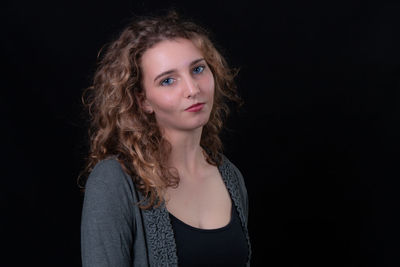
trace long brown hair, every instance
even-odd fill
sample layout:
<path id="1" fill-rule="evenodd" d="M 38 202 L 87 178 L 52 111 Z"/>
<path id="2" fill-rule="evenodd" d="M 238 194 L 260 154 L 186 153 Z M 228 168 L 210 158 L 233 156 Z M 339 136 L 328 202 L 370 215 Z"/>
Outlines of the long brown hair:
<path id="1" fill-rule="evenodd" d="M 168 186 L 176 187 L 179 182 L 179 177 L 176 171 L 167 164 L 171 149 L 171 145 L 162 135 L 153 114 L 146 113 L 141 104 L 146 97 L 142 85 L 142 72 L 140 64 L 141 57 L 145 51 L 161 41 L 182 38 L 190 40 L 202 51 L 203 55 L 213 74 L 215 82 L 214 104 L 208 122 L 203 128 L 200 144 L 206 152 L 205 157 L 210 164 L 217 165 L 221 162 L 222 143 L 218 135 L 222 128 L 224 120 L 229 112 L 227 101 L 240 103 L 240 99 L 237 94 L 234 80 L 235 72 L 229 68 L 225 60 L 211 42 L 206 31 L 192 22 L 180 20 L 176 12 L 171 12 L 167 15 L 162 17 L 142 18 L 134 21 L 125 28 L 116 40 L 110 43 L 99 60 L 97 69 L 94 75 L 93 84 L 85 90 L 82 96 L 82 100 L 89 113 L 90 121 L 89 135 L 90 139 L 90 147 L 86 165 L 78 179 L 78 183 L 82 186 L 95 165 L 101 160 L 111 156 L 116 156 L 124 169 L 132 178 L 147 201 L 140 207 L 147 208 L 160 205 L 163 200 L 163 194 Z"/>

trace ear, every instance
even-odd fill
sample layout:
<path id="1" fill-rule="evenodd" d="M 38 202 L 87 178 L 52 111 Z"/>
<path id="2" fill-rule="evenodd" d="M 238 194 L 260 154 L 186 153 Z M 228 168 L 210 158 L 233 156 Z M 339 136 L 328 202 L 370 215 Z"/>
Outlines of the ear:
<path id="1" fill-rule="evenodd" d="M 154 112 L 154 111 L 151 105 L 147 99 L 144 99 L 141 104 L 142 107 L 145 112 L 150 114 Z"/>

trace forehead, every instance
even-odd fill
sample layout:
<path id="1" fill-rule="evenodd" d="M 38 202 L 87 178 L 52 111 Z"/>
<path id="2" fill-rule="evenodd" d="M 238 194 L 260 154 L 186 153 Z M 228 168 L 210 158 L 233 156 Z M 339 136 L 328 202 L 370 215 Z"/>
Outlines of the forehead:
<path id="1" fill-rule="evenodd" d="M 141 65 L 145 73 L 149 74 L 153 74 L 157 75 L 161 71 L 166 71 L 174 69 L 178 69 L 190 65 L 191 62 L 195 60 L 204 57 L 201 51 L 192 41 L 187 39 L 179 38 L 180 39 L 165 40 L 158 43 L 152 47 L 146 50 L 142 56 L 141 61 Z"/>

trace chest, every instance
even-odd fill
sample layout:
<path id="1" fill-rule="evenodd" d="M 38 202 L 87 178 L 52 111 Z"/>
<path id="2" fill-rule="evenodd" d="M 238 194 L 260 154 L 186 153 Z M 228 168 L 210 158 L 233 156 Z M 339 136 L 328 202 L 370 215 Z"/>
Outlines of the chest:
<path id="1" fill-rule="evenodd" d="M 172 227 L 173 228 L 177 249 L 178 262 L 180 267 L 192 266 L 238 266 L 242 267 L 246 265 L 248 252 L 248 248 L 245 234 L 240 221 L 236 208 L 232 207 L 231 221 L 225 227 L 208 230 L 194 228 L 180 221 L 172 215 L 170 215 Z"/>
<path id="2" fill-rule="evenodd" d="M 182 179 L 178 187 L 169 189 L 166 198 L 166 208 L 171 214 L 183 222 L 193 227 L 201 229 L 213 229 L 220 228 L 228 224 L 231 219 L 232 202 L 228 191 L 217 168 L 206 173 L 204 177 L 191 177 L 195 179 Z"/>
<path id="3" fill-rule="evenodd" d="M 170 266 L 178 266 L 177 249 L 177 245 L 173 231 L 169 214 L 167 208 L 167 204 L 166 202 L 160 207 L 142 211 L 141 217 L 143 221 L 143 226 L 145 235 L 146 245 L 148 252 L 149 266 L 159 266 L 163 264 Z M 223 182 L 228 192 L 235 207 L 248 244 L 248 249 L 247 266 L 251 255 L 250 241 L 246 226 L 246 213 L 245 192 L 238 181 L 240 177 L 239 177 L 225 160 L 222 165 L 218 167 L 219 171 L 223 178 Z M 144 196 L 139 196 L 142 201 Z M 217 227 L 212 227 L 211 229 L 219 228 Z M 142 226 L 138 225 L 139 229 Z"/>

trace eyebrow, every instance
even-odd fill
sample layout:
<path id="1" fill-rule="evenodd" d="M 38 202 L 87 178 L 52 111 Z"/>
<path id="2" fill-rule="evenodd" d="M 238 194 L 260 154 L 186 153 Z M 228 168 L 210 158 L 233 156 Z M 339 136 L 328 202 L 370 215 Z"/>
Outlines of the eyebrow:
<path id="1" fill-rule="evenodd" d="M 167 75 L 175 72 L 176 70 L 177 69 L 174 69 L 170 70 L 163 72 L 155 77 L 154 81 L 155 81 L 161 77 L 165 75 Z M 191 62 L 190 65 L 191 66 L 192 66 L 201 61 L 205 60 L 204 58 L 200 58 L 198 59 L 197 59 Z"/>

